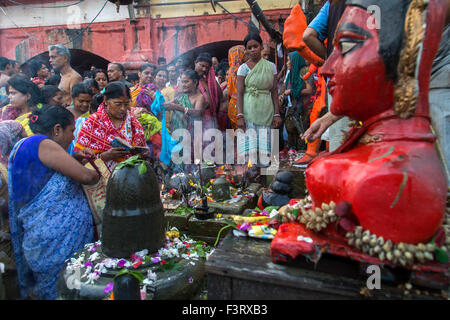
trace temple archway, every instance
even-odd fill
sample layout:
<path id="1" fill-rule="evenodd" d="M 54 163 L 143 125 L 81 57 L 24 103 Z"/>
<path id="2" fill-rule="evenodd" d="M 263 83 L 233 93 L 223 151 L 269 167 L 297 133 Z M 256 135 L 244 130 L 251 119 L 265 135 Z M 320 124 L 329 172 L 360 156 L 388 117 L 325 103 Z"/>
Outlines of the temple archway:
<path id="1" fill-rule="evenodd" d="M 91 66 L 102 69 L 106 70 L 108 65 L 110 61 L 106 60 L 106 59 L 91 52 L 79 49 L 69 49 L 71 56 L 71 65 L 79 74 L 83 76 L 84 72 L 91 70 Z M 50 68 L 49 59 L 49 54 L 47 50 L 35 56 L 24 62 L 21 66 L 22 71 L 29 74 L 28 64 L 33 60 L 37 60 L 45 63 Z"/>
<path id="2" fill-rule="evenodd" d="M 242 44 L 242 41 L 234 41 L 222 41 L 210 43 L 194 48 L 174 58 L 169 64 L 174 64 L 180 58 L 193 62 L 198 55 L 203 52 L 208 52 L 213 57 L 217 57 L 220 62 L 223 59 L 228 59 L 228 50 L 232 47 L 236 45 Z"/>
<path id="3" fill-rule="evenodd" d="M 242 45 L 242 41 L 237 41 L 231 40 L 229 41 L 222 41 L 214 42 L 199 46 L 192 49 L 172 59 L 169 64 L 175 64 L 178 59 L 182 58 L 193 63 L 196 57 L 202 52 L 207 52 L 213 57 L 218 57 L 219 62 L 223 59 L 228 59 L 228 52 L 231 47 L 238 45 Z M 274 62 L 275 54 L 275 49 L 271 47 L 270 60 Z"/>

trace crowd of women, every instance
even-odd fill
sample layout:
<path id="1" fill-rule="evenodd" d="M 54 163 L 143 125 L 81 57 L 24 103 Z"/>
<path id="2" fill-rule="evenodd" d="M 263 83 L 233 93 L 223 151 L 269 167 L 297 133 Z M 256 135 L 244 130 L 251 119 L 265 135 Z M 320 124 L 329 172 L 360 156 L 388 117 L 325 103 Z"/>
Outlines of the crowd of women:
<path id="1" fill-rule="evenodd" d="M 51 76 L 44 62 L 30 65 L 31 77 L 19 73 L 8 80 L 9 92 L 9 104 L 2 107 L 0 115 L 0 167 L 1 171 L 0 204 L 2 211 L 2 234 L 10 234 L 20 285 L 22 298 L 55 299 L 57 295 L 56 280 L 65 260 L 86 243 L 94 241 L 98 236 L 94 231 L 90 207 L 81 185 L 95 185 L 102 176 L 98 170 L 88 169 L 84 164 L 101 159 L 111 173 L 117 164 L 133 155 L 136 149 L 140 155 L 163 163 L 167 169 L 177 169 L 171 162 L 171 152 L 177 143 L 171 135 L 176 129 L 186 129 L 193 133 L 194 121 L 201 121 L 203 128 L 257 130 L 257 139 L 249 138 L 238 146 L 238 152 L 270 152 L 270 129 L 277 128 L 283 131 L 280 141 L 284 146 L 282 156 L 306 148 L 299 137 L 308 126 L 308 111 L 314 99 L 316 76 L 309 71 L 304 59 L 296 53 L 290 53 L 286 65 L 280 68 L 268 60 L 267 48 L 258 34 L 251 33 L 245 37 L 243 44 L 230 48 L 227 61 L 218 62 L 207 53 L 198 54 L 192 67 L 184 61 L 178 61 L 176 66 L 160 67 L 147 63 L 141 66 L 137 79 L 126 78 L 124 67 L 118 63 L 110 63 L 107 71 L 99 69 L 91 70 L 85 80 L 72 86 L 72 105 L 64 105 L 56 74 Z"/>

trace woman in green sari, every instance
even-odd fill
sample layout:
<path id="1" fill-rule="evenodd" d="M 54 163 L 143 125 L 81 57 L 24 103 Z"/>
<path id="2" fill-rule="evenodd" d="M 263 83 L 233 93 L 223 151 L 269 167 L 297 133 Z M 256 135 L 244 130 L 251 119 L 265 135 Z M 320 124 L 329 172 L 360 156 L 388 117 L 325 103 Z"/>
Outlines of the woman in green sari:
<path id="1" fill-rule="evenodd" d="M 195 145 L 200 146 L 202 145 L 202 136 L 194 136 L 194 122 L 197 121 L 201 122 L 207 103 L 202 93 L 198 90 L 198 86 L 200 78 L 196 72 L 192 70 L 187 70 L 182 73 L 180 84 L 178 90 L 182 93 L 173 101 L 165 104 L 165 109 L 168 111 L 172 111 L 172 115 L 170 123 L 170 128 L 172 136 L 174 135 L 174 131 L 178 129 L 184 129 L 189 131 L 190 136 L 191 152 L 190 156 L 187 156 L 192 163 L 194 154 L 193 150 Z M 186 168 L 183 164 L 179 164 L 174 167 L 174 172 L 190 171 L 192 168 Z M 179 140 L 183 137 L 183 139 L 187 139 L 186 135 L 182 134 Z M 187 163 L 183 161 L 185 165 Z"/>
<path id="2" fill-rule="evenodd" d="M 185 70 L 181 77 L 180 86 L 181 94 L 173 101 L 165 104 L 166 111 L 173 111 L 170 126 L 171 132 L 172 132 L 178 129 L 188 129 L 191 133 L 191 137 L 193 132 L 193 121 L 201 121 L 206 105 L 206 100 L 198 89 L 199 77 L 194 70 Z"/>
<path id="3" fill-rule="evenodd" d="M 279 106 L 277 82 L 276 76 L 277 72 L 276 66 L 272 63 L 262 58 L 261 54 L 263 47 L 263 43 L 261 37 L 256 33 L 249 33 L 244 40 L 244 45 L 249 56 L 249 60 L 240 66 L 237 72 L 237 126 L 239 129 L 246 130 L 246 135 L 243 140 L 238 138 L 238 154 L 247 153 L 251 159 L 255 159 L 258 167 L 264 167 L 270 165 L 267 163 L 263 163 L 261 156 L 265 153 L 266 159 L 271 160 L 267 157 L 271 152 L 270 144 L 271 134 L 271 128 L 278 128 L 282 122 L 279 110 Z M 256 136 L 248 133 L 252 129 L 256 131 Z"/>

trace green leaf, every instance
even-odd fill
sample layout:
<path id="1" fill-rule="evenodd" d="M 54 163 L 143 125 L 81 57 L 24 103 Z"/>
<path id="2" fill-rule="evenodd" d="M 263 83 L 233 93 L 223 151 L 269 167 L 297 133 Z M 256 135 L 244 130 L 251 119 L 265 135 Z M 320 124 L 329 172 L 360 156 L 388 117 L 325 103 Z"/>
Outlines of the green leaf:
<path id="1" fill-rule="evenodd" d="M 184 207 L 179 207 L 173 211 L 173 214 L 182 215 L 184 216 L 190 213 L 193 214 L 194 214 L 195 211 L 194 208 Z"/>
<path id="2" fill-rule="evenodd" d="M 166 272 L 174 269 L 178 271 L 181 266 L 172 259 L 172 260 L 167 261 L 165 264 L 160 264 L 159 268 L 160 268 L 161 271 Z"/>
<path id="3" fill-rule="evenodd" d="M 142 273 L 134 271 L 128 273 L 133 276 L 138 280 L 141 285 L 144 279 L 144 275 Z"/>
<path id="4" fill-rule="evenodd" d="M 147 168 L 145 162 L 143 162 L 139 165 L 138 169 L 139 171 L 139 175 L 142 175 L 146 173 L 147 172 Z"/>
<path id="5" fill-rule="evenodd" d="M 121 276 L 125 274 L 128 274 L 129 272 L 130 271 L 126 268 L 123 269 L 114 276 L 114 279 Z"/>
<path id="6" fill-rule="evenodd" d="M 144 276 L 142 273 L 134 271 L 129 271 L 130 270 L 126 269 L 127 268 L 123 269 L 115 275 L 113 279 L 115 279 L 126 274 L 129 274 L 133 276 L 142 284 L 143 280 L 144 280 Z"/>
<path id="7" fill-rule="evenodd" d="M 299 216 L 298 215 L 299 209 L 296 209 L 292 211 L 292 215 L 295 217 Z"/>
<path id="8" fill-rule="evenodd" d="M 196 250 L 199 256 L 200 257 L 205 258 L 206 256 L 205 252 L 204 252 L 203 248 L 200 248 Z"/>
<path id="9" fill-rule="evenodd" d="M 119 170 L 123 168 L 126 164 L 122 163 L 120 163 L 116 166 L 115 170 Z"/>
<path id="10" fill-rule="evenodd" d="M 270 214 L 272 210 L 278 210 L 279 208 L 279 206 L 269 206 L 264 209 L 264 210 L 268 212 Z"/>
<path id="11" fill-rule="evenodd" d="M 443 250 L 438 247 L 436 247 L 435 250 L 436 259 L 440 262 L 445 264 L 449 262 L 448 254 Z"/>

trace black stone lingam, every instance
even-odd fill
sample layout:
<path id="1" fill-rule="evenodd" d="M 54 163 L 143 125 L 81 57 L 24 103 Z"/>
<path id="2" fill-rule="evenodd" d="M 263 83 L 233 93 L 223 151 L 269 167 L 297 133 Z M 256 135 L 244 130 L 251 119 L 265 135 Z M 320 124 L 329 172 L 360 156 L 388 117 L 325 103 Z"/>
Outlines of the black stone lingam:
<path id="1" fill-rule="evenodd" d="M 141 300 L 140 291 L 140 285 L 139 280 L 130 274 L 124 274 L 114 279 L 114 285 L 113 290 L 114 300 Z"/>
<path id="2" fill-rule="evenodd" d="M 87 259 L 82 262 L 91 261 L 94 265 L 108 258 L 122 258 L 129 260 L 132 254 L 147 249 L 150 256 L 167 244 L 165 237 L 165 221 L 157 178 L 149 163 L 145 162 L 141 167 L 141 162 L 136 164 L 116 169 L 110 177 L 107 185 L 106 205 L 104 211 L 101 245 L 94 252 L 86 246 L 81 252 L 74 254 L 74 258 Z M 201 288 L 204 275 L 204 259 L 194 261 L 182 257 L 178 257 L 173 260 L 180 265 L 180 269 L 166 270 L 160 270 L 159 264 L 151 262 L 145 262 L 132 267 L 133 272 L 139 273 L 145 277 L 149 271 L 157 274 L 157 278 L 153 283 L 146 286 L 146 299 L 181 299 L 186 300 L 192 298 Z M 98 279 L 93 282 L 87 281 L 87 277 L 82 277 L 78 289 L 69 286 L 74 276 L 74 269 L 68 268 L 69 260 L 58 278 L 58 299 L 69 300 L 104 299 L 110 294 L 104 290 L 114 280 L 113 292 L 115 300 L 140 300 L 142 291 L 138 280 L 133 274 L 119 274 L 123 268 L 107 268 L 106 273 L 100 274 Z M 82 265 L 76 269 L 79 275 L 84 275 L 91 266 Z M 97 255 L 96 259 L 91 259 L 93 255 Z M 147 170 L 143 168 L 144 164 Z"/>
<path id="3" fill-rule="evenodd" d="M 212 198 L 216 201 L 223 201 L 227 200 L 231 198 L 230 193 L 230 185 L 231 185 L 226 179 L 224 176 L 219 176 L 212 184 Z"/>
<path id="4" fill-rule="evenodd" d="M 262 194 L 262 204 L 265 206 L 281 206 L 285 205 L 290 201 L 293 188 L 292 185 L 293 180 L 293 176 L 291 172 L 287 171 L 279 171 L 276 175 L 273 182 L 271 184 L 268 191 Z"/>
<path id="5" fill-rule="evenodd" d="M 128 258 L 132 254 L 144 249 L 148 249 L 150 253 L 155 252 L 163 246 L 165 237 L 164 232 L 165 225 L 164 220 L 163 206 L 160 197 L 159 188 L 157 178 L 153 170 L 149 164 L 145 161 L 145 165 L 147 169 L 145 173 L 139 173 L 137 164 L 132 167 L 126 166 L 120 169 L 116 169 L 109 178 L 106 191 L 106 205 L 103 214 L 102 239 L 102 250 L 107 256 L 121 258 Z"/>
<path id="6" fill-rule="evenodd" d="M 200 182 L 202 185 L 206 185 L 210 180 L 216 178 L 216 166 L 214 165 L 210 165 L 204 164 L 199 166 L 199 178 Z"/>
<path id="7" fill-rule="evenodd" d="M 207 202 L 207 198 L 205 195 L 202 199 L 202 203 L 201 205 L 196 207 L 195 210 L 194 214 L 196 218 L 200 220 L 204 220 L 212 218 L 214 210 L 213 208 L 209 207 Z"/>

